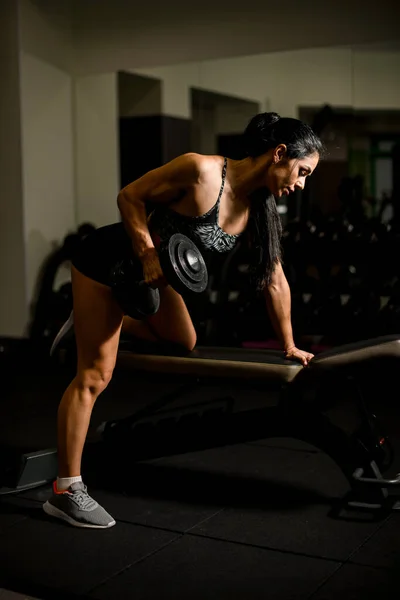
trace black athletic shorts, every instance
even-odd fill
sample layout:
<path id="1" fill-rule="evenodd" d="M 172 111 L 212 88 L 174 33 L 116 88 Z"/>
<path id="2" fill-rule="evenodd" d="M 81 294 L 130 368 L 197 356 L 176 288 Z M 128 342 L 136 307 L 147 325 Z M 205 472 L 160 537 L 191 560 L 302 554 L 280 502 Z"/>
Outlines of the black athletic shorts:
<path id="1" fill-rule="evenodd" d="M 80 242 L 74 255 L 71 262 L 75 268 L 86 276 L 100 283 L 111 286 L 111 271 L 120 260 L 132 258 L 138 265 L 138 278 L 141 279 L 142 272 L 140 260 L 133 254 L 132 242 L 122 222 L 121 222 L 98 228 L 92 232 Z"/>

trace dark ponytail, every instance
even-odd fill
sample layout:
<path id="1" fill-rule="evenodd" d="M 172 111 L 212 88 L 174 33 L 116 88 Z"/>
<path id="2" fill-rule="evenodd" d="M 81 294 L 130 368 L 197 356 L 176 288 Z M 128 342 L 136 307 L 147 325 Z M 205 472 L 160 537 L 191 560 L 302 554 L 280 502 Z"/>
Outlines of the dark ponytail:
<path id="1" fill-rule="evenodd" d="M 268 189 L 254 191 L 251 200 L 251 210 L 247 229 L 248 233 L 251 255 L 250 273 L 257 290 L 260 291 L 271 282 L 271 277 L 276 266 L 282 259 L 281 243 L 282 231 L 282 224 L 274 197 Z M 287 148 L 287 159 L 307 157 L 317 152 L 320 156 L 323 151 L 323 145 L 319 138 L 307 124 L 294 118 L 282 118 L 276 113 L 260 113 L 252 118 L 245 130 L 243 136 L 243 143 L 246 156 L 255 158 L 265 153 L 281 144 L 285 144 Z"/>
<path id="2" fill-rule="evenodd" d="M 255 284 L 257 292 L 263 290 L 271 281 L 272 274 L 279 261 L 282 261 L 281 243 L 282 231 L 282 222 L 279 214 L 274 196 L 267 190 L 259 190 L 253 194 L 251 200 L 251 208 L 247 230 L 250 249 L 250 274 L 252 282 Z"/>

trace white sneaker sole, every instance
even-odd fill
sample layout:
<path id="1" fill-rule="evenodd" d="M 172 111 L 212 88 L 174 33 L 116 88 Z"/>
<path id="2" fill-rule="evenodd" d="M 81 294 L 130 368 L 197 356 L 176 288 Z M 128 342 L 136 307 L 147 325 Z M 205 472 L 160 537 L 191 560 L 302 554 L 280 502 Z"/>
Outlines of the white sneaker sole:
<path id="1" fill-rule="evenodd" d="M 93 525 L 79 522 L 75 520 L 59 509 L 55 507 L 48 501 L 43 505 L 43 510 L 49 515 L 53 517 L 61 519 L 72 525 L 76 527 L 84 528 L 103 529 L 110 528 L 116 524 L 115 519 L 106 525 Z"/>

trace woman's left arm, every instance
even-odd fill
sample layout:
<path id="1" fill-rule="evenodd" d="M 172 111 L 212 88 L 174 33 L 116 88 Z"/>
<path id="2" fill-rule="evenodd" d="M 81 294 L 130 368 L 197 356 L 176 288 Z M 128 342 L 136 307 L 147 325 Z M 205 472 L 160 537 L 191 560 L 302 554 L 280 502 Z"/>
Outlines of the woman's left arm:
<path id="1" fill-rule="evenodd" d="M 299 350 L 296 346 L 294 340 L 291 319 L 291 295 L 290 288 L 282 267 L 281 263 L 278 263 L 274 270 L 270 284 L 264 288 L 264 293 L 268 312 L 273 326 L 287 358 L 299 360 L 305 367 L 314 355 L 305 351 Z"/>

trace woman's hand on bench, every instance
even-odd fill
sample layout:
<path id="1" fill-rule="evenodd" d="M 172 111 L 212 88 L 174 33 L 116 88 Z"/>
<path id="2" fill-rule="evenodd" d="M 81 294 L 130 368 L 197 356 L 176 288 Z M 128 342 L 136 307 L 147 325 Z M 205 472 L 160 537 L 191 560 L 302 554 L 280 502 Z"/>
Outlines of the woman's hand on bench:
<path id="1" fill-rule="evenodd" d="M 285 351 L 285 358 L 290 360 L 294 360 L 299 362 L 303 364 L 303 366 L 307 366 L 314 356 L 314 354 L 301 350 L 295 346 Z"/>

